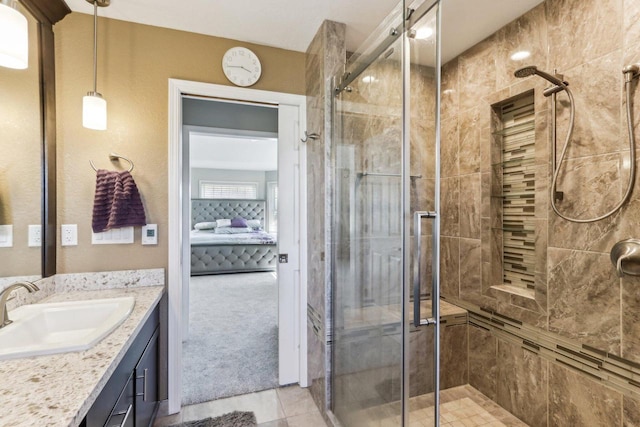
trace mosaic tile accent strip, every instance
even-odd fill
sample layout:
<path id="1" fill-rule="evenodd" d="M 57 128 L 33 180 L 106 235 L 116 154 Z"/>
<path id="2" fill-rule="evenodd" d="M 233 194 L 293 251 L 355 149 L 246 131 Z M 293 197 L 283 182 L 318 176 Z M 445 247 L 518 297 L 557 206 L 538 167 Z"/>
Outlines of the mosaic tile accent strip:
<path id="1" fill-rule="evenodd" d="M 502 173 L 502 208 L 503 254 L 502 258 L 503 270 L 503 282 L 508 285 L 528 289 L 535 289 L 535 172 L 535 117 L 533 92 L 529 95 L 502 105 L 499 107 L 503 129 L 498 133 L 502 140 L 502 161 L 499 167 Z"/>

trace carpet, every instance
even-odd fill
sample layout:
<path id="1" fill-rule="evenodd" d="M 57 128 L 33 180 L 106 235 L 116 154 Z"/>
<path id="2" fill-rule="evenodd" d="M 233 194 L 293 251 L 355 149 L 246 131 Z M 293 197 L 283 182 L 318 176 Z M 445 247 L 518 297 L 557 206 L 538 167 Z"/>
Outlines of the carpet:
<path id="1" fill-rule="evenodd" d="M 183 343 L 183 406 L 278 387 L 278 343 L 277 310 L 278 304 L 277 281 L 274 273 L 261 272 L 192 277 L 190 284 L 190 324 L 189 339 Z"/>
<path id="2" fill-rule="evenodd" d="M 257 426 L 256 418 L 253 412 L 245 412 L 235 411 L 213 418 L 210 417 L 205 419 L 185 422 L 171 426 L 172 427 L 252 427 Z"/>

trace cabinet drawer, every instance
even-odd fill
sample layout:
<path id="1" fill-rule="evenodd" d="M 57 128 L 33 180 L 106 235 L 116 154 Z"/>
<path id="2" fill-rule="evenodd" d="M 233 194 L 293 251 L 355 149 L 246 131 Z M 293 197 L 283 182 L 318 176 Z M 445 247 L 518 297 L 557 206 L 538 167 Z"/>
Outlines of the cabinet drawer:
<path id="1" fill-rule="evenodd" d="M 112 412 L 107 420 L 105 427 L 134 427 L 134 403 L 135 401 L 134 378 L 133 374 L 132 374 L 116 403 Z"/>

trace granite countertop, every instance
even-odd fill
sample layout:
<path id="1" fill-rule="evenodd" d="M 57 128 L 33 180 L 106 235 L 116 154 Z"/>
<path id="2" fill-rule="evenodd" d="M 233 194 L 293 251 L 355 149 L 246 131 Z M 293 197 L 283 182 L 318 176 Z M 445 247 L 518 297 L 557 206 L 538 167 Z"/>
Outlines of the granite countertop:
<path id="1" fill-rule="evenodd" d="M 164 290 L 164 286 L 149 286 L 99 290 L 100 291 L 78 291 L 54 294 L 40 302 L 54 302 L 135 296 L 135 305 L 131 314 L 118 328 L 89 350 L 28 358 L 0 361 L 0 397 L 1 423 L 3 427 L 28 426 L 77 426 L 81 422 L 115 369 L 161 297 Z"/>

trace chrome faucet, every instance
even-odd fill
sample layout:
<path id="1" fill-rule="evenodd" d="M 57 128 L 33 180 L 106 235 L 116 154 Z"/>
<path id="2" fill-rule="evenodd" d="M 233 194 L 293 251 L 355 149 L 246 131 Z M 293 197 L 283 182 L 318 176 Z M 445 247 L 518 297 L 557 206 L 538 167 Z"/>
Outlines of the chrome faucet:
<path id="1" fill-rule="evenodd" d="M 22 287 L 23 288 L 27 289 L 29 293 L 31 293 L 39 290 L 38 286 L 31 282 L 25 281 L 20 281 L 10 285 L 0 292 L 0 329 L 12 323 L 8 316 L 8 312 L 6 306 L 7 300 L 12 291 Z"/>

